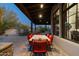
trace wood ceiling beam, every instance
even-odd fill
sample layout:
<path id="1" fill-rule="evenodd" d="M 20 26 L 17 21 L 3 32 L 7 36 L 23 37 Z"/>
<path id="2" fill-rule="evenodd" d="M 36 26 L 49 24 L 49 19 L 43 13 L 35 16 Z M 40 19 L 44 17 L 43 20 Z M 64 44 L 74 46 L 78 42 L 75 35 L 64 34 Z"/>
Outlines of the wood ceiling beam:
<path id="1" fill-rule="evenodd" d="M 47 9 L 48 11 L 48 8 L 51 8 L 51 6 L 47 7 L 42 8 L 44 9 L 39 8 L 41 9 L 33 9 L 35 10 L 29 12 L 33 13 L 38 12 L 42 12 L 42 11 Z"/>
<path id="2" fill-rule="evenodd" d="M 43 14 L 47 14 L 48 13 L 49 15 L 50 10 L 44 10 L 42 11 L 41 11 L 33 13 L 30 12 L 31 15 L 36 15 Z"/>
<path id="3" fill-rule="evenodd" d="M 37 12 L 35 13 L 30 13 L 32 17 L 33 16 L 38 16 L 40 14 L 44 15 L 42 16 L 46 16 L 50 15 L 50 12 Z"/>
<path id="4" fill-rule="evenodd" d="M 16 6 L 19 7 L 20 10 L 24 13 L 31 19 L 30 13 L 28 11 L 23 5 L 22 3 L 17 4 L 19 3 L 15 3 Z"/>
<path id="5" fill-rule="evenodd" d="M 46 19 L 46 20 L 50 19 L 48 16 L 44 17 L 44 16 L 41 18 L 39 18 L 38 16 L 36 17 L 32 17 L 32 19 L 39 19 L 39 20 L 42 19 Z"/>
<path id="6" fill-rule="evenodd" d="M 16 3 L 16 5 L 24 14 L 25 12 L 25 15 L 29 17 L 32 22 L 36 24 L 47 24 L 45 23 L 39 23 L 39 22 L 34 20 L 33 16 L 30 12 L 29 14 L 29 9 L 27 9 L 22 3 L 18 3 L 20 4 Z M 41 12 L 41 9 L 38 10 L 37 8 L 38 13 L 39 12 Z M 47 7 L 43 7 L 45 8 L 43 9 L 50 8 L 46 6 Z M 47 19 L 49 18 L 45 17 L 47 18 L 44 17 L 44 19 L 48 20 Z M 42 9 L 43 12 L 45 12 L 47 11 L 45 11 Z M 30 9 L 30 10 L 34 10 L 32 9 Z M 37 11 L 32 11 L 35 12 Z M 38 20 L 38 17 L 36 17 L 37 18 Z M 35 10 L 36 10 L 36 9 L 35 8 Z M 33 14 L 34 14 L 34 13 L 33 12 Z M 45 14 L 47 13 L 44 13 Z M 34 17 L 35 17 L 35 16 L 34 15 Z M 40 20 L 41 19 L 39 19 L 39 20 Z"/>
<path id="7" fill-rule="evenodd" d="M 32 5 L 28 7 L 29 9 L 37 7 L 39 7 L 40 4 L 34 4 L 36 5 Z"/>
<path id="8" fill-rule="evenodd" d="M 30 9 L 37 8 L 39 7 L 40 9 L 40 4 L 42 3 L 34 3 L 34 5 L 30 5 L 28 8 Z M 47 6 L 45 5 L 47 4 L 43 3 L 44 6 Z"/>

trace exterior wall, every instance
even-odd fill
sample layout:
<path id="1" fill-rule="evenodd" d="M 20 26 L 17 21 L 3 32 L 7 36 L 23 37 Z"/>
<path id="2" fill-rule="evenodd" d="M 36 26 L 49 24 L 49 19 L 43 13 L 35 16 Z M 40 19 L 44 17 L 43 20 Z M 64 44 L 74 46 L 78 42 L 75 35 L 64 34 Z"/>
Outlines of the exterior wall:
<path id="1" fill-rule="evenodd" d="M 54 29 L 55 31 L 55 23 L 53 19 L 54 19 L 53 16 L 53 15 L 56 11 L 58 9 L 58 5 L 57 5 L 53 6 L 53 7 L 51 11 L 51 26 L 53 34 L 55 34 Z"/>
<path id="2" fill-rule="evenodd" d="M 52 15 L 51 13 L 51 19 L 52 23 L 51 23 L 54 37 L 54 44 L 56 45 L 65 51 L 68 55 L 73 56 L 79 56 L 79 44 L 73 42 L 63 38 L 67 38 L 64 36 L 67 36 L 67 33 L 65 31 L 65 22 L 67 17 L 66 14 L 66 10 L 67 10 L 65 5 L 67 4 L 58 4 L 54 6 L 51 11 Z M 59 35 L 60 33 L 59 37 L 54 35 L 55 29 L 54 30 L 55 26 L 55 23 L 54 25 L 55 19 L 53 18 L 55 11 L 56 13 L 56 11 L 58 8 L 60 12 L 59 19 L 60 26 L 59 31 Z M 71 5 L 71 7 L 72 7 L 72 6 Z M 61 39 L 61 37 L 62 37 L 62 38 Z"/>
<path id="3" fill-rule="evenodd" d="M 79 56 L 79 44 L 73 42 L 63 38 L 59 38 L 59 37 L 54 35 L 54 44 L 56 45 L 65 51 L 68 55 L 73 56 Z"/>
<path id="4" fill-rule="evenodd" d="M 59 15 L 60 13 L 59 18 L 59 27 L 60 25 L 59 30 L 59 36 L 62 37 L 62 24 L 63 26 L 62 21 L 62 4 L 58 4 L 54 6 L 53 7 L 51 11 L 51 23 L 52 27 L 51 25 L 52 29 L 54 35 L 55 33 L 54 29 L 55 31 L 54 27 L 55 29 L 55 21 L 53 17 L 53 16 L 58 9 L 59 11 Z"/>
<path id="5" fill-rule="evenodd" d="M 67 4 L 60 3 L 58 4 L 56 4 L 56 5 L 52 7 L 51 14 L 51 20 L 52 24 L 51 22 L 52 27 L 51 25 L 52 29 L 54 35 L 55 33 L 54 34 L 55 30 L 54 27 L 55 29 L 55 23 L 54 25 L 55 21 L 53 17 L 54 13 L 59 9 L 59 27 L 60 25 L 59 32 L 59 37 L 67 38 L 64 36 L 66 36 L 65 29 L 65 23 L 67 16 L 66 18 L 66 13 L 63 12 L 66 10 L 66 6 L 65 5 Z"/>

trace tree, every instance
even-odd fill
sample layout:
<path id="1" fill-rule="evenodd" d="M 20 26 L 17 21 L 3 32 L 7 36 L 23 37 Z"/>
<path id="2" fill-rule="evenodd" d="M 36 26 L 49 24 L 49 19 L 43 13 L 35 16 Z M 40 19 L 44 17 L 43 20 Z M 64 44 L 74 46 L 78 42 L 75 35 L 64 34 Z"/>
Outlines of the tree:
<path id="1" fill-rule="evenodd" d="M 6 9 L 4 8 L 0 8 L 0 35 L 2 35 L 5 31 L 6 30 L 12 28 L 20 29 L 27 30 L 29 29 L 29 26 L 22 24 L 19 22 L 19 18 L 17 17 L 16 13 L 11 10 Z"/>
<path id="2" fill-rule="evenodd" d="M 6 8 L 0 8 L 0 34 L 3 34 L 4 33 L 6 29 L 13 28 L 15 28 L 18 23 L 16 22 L 18 22 L 18 18 L 16 14 L 16 13 L 13 12 L 13 11 L 5 9 Z"/>
<path id="3" fill-rule="evenodd" d="M 27 29 L 29 27 L 27 25 L 21 24 L 20 23 L 20 28 L 23 29 Z"/>
<path id="4" fill-rule="evenodd" d="M 1 7 L 0 10 L 0 34 L 4 33 L 3 32 L 3 22 L 2 18 L 4 14 L 4 10 L 5 12 L 4 8 Z"/>
<path id="5" fill-rule="evenodd" d="M 7 21 L 7 28 L 15 28 L 18 22 L 18 18 L 16 14 L 17 13 L 12 12 L 14 11 L 7 10 L 9 11 L 6 10 L 4 18 L 4 21 Z"/>
<path id="6" fill-rule="evenodd" d="M 20 35 L 27 35 L 29 32 L 29 28 L 31 28 L 27 25 L 19 23 L 19 31 Z"/>

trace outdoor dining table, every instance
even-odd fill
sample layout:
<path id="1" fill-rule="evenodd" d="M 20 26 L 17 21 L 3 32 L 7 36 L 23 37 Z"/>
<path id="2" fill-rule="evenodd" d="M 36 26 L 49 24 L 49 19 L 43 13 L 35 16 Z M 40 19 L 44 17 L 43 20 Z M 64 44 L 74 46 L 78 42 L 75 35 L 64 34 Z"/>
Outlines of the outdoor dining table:
<path id="1" fill-rule="evenodd" d="M 50 39 L 45 35 L 33 35 L 29 40 L 30 48 L 33 50 L 30 50 L 34 53 L 36 53 L 40 55 L 41 54 L 45 54 L 47 51 L 48 46 L 48 42 L 50 42 Z"/>
<path id="2" fill-rule="evenodd" d="M 50 45 L 51 41 L 51 38 L 45 35 L 34 35 L 29 39 L 29 43 L 30 51 L 35 52 L 36 49 L 40 46 L 42 46 L 38 49 L 38 53 L 40 53 L 40 51 L 44 51 L 45 53 L 47 51 L 51 48 L 49 48 L 51 44 Z M 46 46 L 46 47 L 45 48 L 45 46 Z M 45 49 L 46 50 L 44 50 L 44 49 Z"/>
<path id="3" fill-rule="evenodd" d="M 50 39 L 45 35 L 33 35 L 32 38 L 29 39 L 29 41 L 38 40 L 45 40 L 50 41 Z"/>

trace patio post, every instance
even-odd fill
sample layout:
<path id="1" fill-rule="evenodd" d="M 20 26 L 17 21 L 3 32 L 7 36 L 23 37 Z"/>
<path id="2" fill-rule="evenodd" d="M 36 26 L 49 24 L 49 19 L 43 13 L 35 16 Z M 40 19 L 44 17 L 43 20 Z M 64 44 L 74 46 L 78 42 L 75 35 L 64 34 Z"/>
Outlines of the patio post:
<path id="1" fill-rule="evenodd" d="M 31 21 L 31 34 L 33 31 L 33 23 Z"/>
<path id="2" fill-rule="evenodd" d="M 36 23 L 35 25 L 35 32 L 36 30 Z"/>

